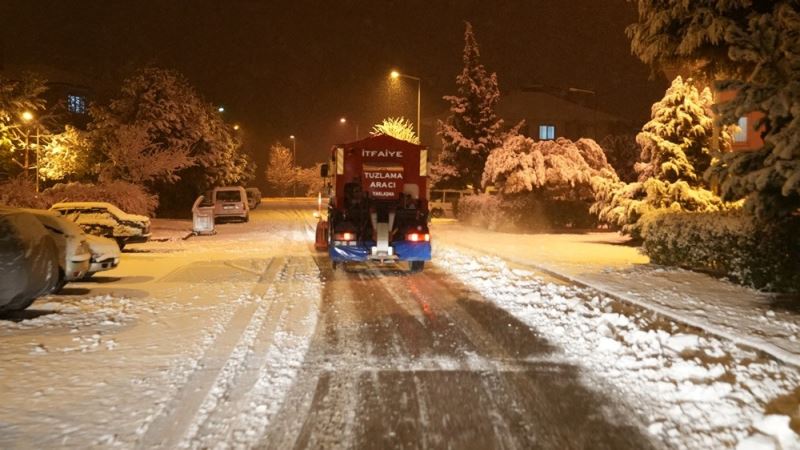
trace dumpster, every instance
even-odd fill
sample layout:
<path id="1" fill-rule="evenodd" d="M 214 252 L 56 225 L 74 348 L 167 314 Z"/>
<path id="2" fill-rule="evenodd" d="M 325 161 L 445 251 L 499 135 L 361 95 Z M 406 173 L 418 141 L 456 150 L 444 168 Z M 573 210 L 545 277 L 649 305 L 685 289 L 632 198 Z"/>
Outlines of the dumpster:
<path id="1" fill-rule="evenodd" d="M 214 207 L 211 199 L 201 195 L 201 196 L 197 198 L 192 207 L 193 227 L 193 231 L 195 235 L 211 235 L 215 234 L 214 211 Z"/>

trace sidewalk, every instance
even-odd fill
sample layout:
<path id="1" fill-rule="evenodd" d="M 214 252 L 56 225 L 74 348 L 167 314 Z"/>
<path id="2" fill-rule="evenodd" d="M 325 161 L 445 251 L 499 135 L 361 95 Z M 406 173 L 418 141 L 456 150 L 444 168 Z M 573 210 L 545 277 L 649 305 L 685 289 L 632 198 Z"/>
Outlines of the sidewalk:
<path id="1" fill-rule="evenodd" d="M 764 293 L 704 274 L 680 269 L 649 265 L 647 257 L 639 253 L 638 249 L 625 244 L 626 238 L 612 232 L 595 232 L 583 234 L 517 234 L 493 232 L 448 221 L 434 221 L 432 233 L 435 241 L 450 246 L 460 247 L 500 257 L 514 263 L 532 267 L 578 284 L 588 286 L 624 301 L 638 305 L 685 324 L 702 329 L 709 333 L 764 352 L 788 364 L 800 366 L 800 297 Z"/>

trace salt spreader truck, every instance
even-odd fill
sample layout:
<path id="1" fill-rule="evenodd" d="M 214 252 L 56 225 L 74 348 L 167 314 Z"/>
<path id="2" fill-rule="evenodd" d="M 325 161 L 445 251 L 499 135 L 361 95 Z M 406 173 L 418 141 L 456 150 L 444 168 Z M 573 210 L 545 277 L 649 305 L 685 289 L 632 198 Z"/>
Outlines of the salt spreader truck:
<path id="1" fill-rule="evenodd" d="M 427 148 L 385 135 L 380 135 L 332 147 L 330 161 L 321 167 L 321 175 L 326 178 L 331 189 L 327 221 L 321 219 L 317 226 L 317 248 L 327 248 L 334 268 L 339 264 L 349 262 L 373 262 L 384 263 L 407 261 L 412 272 L 422 271 L 425 261 L 431 260 L 431 241 L 428 223 Z"/>

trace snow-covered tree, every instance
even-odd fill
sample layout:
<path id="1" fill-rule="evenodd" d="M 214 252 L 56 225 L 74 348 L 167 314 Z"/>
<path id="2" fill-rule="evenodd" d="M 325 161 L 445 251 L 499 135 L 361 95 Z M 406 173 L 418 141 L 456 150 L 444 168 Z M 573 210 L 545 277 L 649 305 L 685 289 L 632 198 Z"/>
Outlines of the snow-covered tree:
<path id="1" fill-rule="evenodd" d="M 606 135 L 599 143 L 604 152 L 609 164 L 614 168 L 621 181 L 628 182 L 632 182 L 638 179 L 634 166 L 639 157 L 641 150 L 637 142 L 634 134 L 622 134 L 618 135 Z"/>
<path id="2" fill-rule="evenodd" d="M 296 175 L 297 184 L 299 187 L 299 192 L 305 192 L 305 196 L 315 196 L 319 193 L 323 192 L 325 181 L 320 175 L 320 170 L 322 163 L 317 163 L 315 166 L 307 168 L 297 168 Z"/>
<path id="3" fill-rule="evenodd" d="M 51 180 L 60 180 L 68 178 L 77 179 L 88 173 L 89 169 L 89 151 L 86 133 L 68 125 L 63 132 L 48 136 L 40 151 L 37 166 L 40 177 Z"/>
<path id="4" fill-rule="evenodd" d="M 438 133 L 443 141 L 443 149 L 431 170 L 440 185 L 462 188 L 469 186 L 476 188 L 480 185 L 486 159 L 492 150 L 501 146 L 504 140 L 503 121 L 496 115 L 495 108 L 500 95 L 496 73 L 488 73 L 480 59 L 480 52 L 474 36 L 471 24 L 467 22 L 464 36 L 463 69 L 456 79 L 457 94 L 443 97 L 450 103 L 450 115 L 444 123 L 440 121 Z"/>
<path id="5" fill-rule="evenodd" d="M 607 162 L 603 151 L 597 143 L 590 139 L 583 139 L 573 142 L 562 137 L 554 141 L 538 141 L 519 135 L 514 135 L 507 138 L 501 147 L 493 150 L 487 159 L 482 181 L 483 186 L 493 185 L 503 194 L 517 194 L 531 192 L 538 194 L 542 198 L 556 200 L 592 200 L 593 196 L 591 183 L 593 178 L 602 178 L 614 182 L 618 180 L 614 170 Z"/>
<path id="6" fill-rule="evenodd" d="M 713 99 L 708 88 L 699 91 L 691 79 L 685 81 L 678 76 L 668 89 L 663 99 L 652 106 L 651 119 L 637 136 L 637 141 L 642 149 L 639 161 L 635 166 L 639 181 L 628 184 L 616 181 L 598 179 L 593 181 L 596 199 L 592 209 L 602 221 L 621 227 L 624 232 L 640 238 L 642 216 L 651 211 L 666 208 L 677 211 L 715 211 L 724 207 L 722 201 L 708 189 L 708 184 L 701 175 L 711 164 L 715 139 L 711 108 Z M 724 152 L 730 147 L 730 134 L 723 128 L 715 144 Z"/>
<path id="7" fill-rule="evenodd" d="M 755 2 L 751 0 L 700 0 L 690 3 L 680 0 L 657 1 L 637 0 L 639 20 L 628 28 L 633 52 L 644 61 L 658 68 L 672 66 L 690 67 L 712 80 L 719 91 L 735 91 L 734 99 L 716 106 L 721 124 L 734 124 L 739 117 L 751 112 L 761 112 L 764 118 L 753 127 L 760 130 L 765 144 L 760 150 L 724 154 L 710 170 L 710 174 L 726 200 L 745 198 L 747 207 L 761 217 L 785 217 L 800 208 L 800 72 L 800 10 L 796 0 L 779 0 Z"/>
<path id="8" fill-rule="evenodd" d="M 419 144 L 420 142 L 419 138 L 415 133 L 413 124 L 405 118 L 400 117 L 394 118 L 385 118 L 381 123 L 375 125 L 370 135 L 386 135 L 415 144 Z"/>
<path id="9" fill-rule="evenodd" d="M 239 182 L 247 176 L 249 163 L 241 148 L 241 144 L 232 127 L 224 122 L 213 106 L 205 101 L 181 74 L 173 71 L 155 68 L 148 68 L 139 71 L 124 81 L 119 96 L 111 101 L 107 107 L 93 107 L 90 112 L 93 120 L 91 126 L 95 147 L 98 152 L 95 157 L 101 168 L 101 173 L 111 178 L 118 177 L 134 182 L 145 182 L 153 189 L 162 193 L 161 198 L 181 203 L 212 186 Z"/>
<path id="10" fill-rule="evenodd" d="M 297 181 L 297 173 L 294 167 L 292 155 L 291 151 L 280 143 L 276 143 L 271 147 L 265 176 L 268 184 L 281 196 L 283 196 L 290 192 L 293 186 Z"/>
<path id="11" fill-rule="evenodd" d="M 33 132 L 32 127 L 22 121 L 22 114 L 27 111 L 35 114 L 45 108 L 45 102 L 43 96 L 47 89 L 45 81 L 32 74 L 26 74 L 19 80 L 11 80 L 0 77 L 0 171 L 9 174 L 16 174 L 32 166 L 35 160 L 32 155 L 28 155 L 28 167 L 25 167 L 26 136 Z"/>

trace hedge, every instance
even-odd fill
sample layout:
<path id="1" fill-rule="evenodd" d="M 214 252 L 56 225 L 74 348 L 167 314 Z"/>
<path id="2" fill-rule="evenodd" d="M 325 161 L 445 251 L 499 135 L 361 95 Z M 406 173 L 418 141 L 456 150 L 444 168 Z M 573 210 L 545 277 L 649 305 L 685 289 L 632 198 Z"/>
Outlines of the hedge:
<path id="1" fill-rule="evenodd" d="M 457 213 L 458 219 L 471 225 L 487 228 L 491 230 L 510 231 L 548 231 L 556 229 L 573 228 L 593 228 L 597 226 L 596 218 L 589 213 L 589 203 L 580 201 L 542 200 L 533 195 L 521 195 L 507 196 L 499 195 L 480 194 L 463 197 L 459 202 Z"/>
<path id="2" fill-rule="evenodd" d="M 709 272 L 716 275 L 728 277 L 735 281 L 752 287 L 778 291 L 800 292 L 800 217 L 792 217 L 779 222 L 765 223 L 741 212 L 713 213 L 670 212 L 665 211 L 644 216 L 643 237 L 643 250 L 654 264 L 668 265 Z"/>

